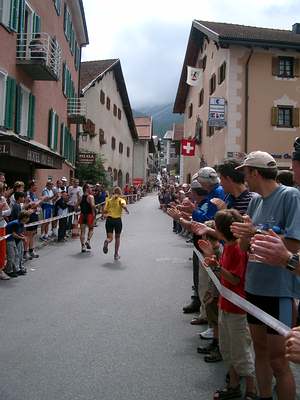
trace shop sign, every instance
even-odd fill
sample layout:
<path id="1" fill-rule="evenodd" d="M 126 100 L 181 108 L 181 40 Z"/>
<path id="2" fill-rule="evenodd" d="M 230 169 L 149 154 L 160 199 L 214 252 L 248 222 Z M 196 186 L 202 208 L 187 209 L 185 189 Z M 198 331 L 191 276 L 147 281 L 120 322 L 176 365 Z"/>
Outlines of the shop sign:
<path id="1" fill-rule="evenodd" d="M 80 164 L 91 164 L 95 163 L 96 158 L 96 154 L 94 153 L 79 153 L 78 156 L 78 160 Z"/>
<path id="2" fill-rule="evenodd" d="M 246 153 L 242 152 L 227 152 L 227 158 L 233 158 L 241 161 L 245 159 L 246 155 Z"/>
<path id="3" fill-rule="evenodd" d="M 226 125 L 225 116 L 225 99 L 221 97 L 211 97 L 209 100 L 209 110 L 208 125 L 211 127 L 218 127 L 222 128 Z"/>

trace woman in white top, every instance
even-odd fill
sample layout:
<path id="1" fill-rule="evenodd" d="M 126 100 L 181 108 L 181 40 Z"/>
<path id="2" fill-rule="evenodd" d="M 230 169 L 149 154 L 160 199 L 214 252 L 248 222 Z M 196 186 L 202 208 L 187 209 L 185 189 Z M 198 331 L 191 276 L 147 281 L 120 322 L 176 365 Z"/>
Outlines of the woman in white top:
<path id="1" fill-rule="evenodd" d="M 11 279 L 9 277 L 3 270 L 5 266 L 6 258 L 6 240 L 1 238 L 5 236 L 5 232 L 6 222 L 4 218 L 9 216 L 11 212 L 11 210 L 6 201 L 5 196 L 4 198 L 5 185 L 4 183 L 0 182 L 0 279 L 3 280 L 7 280 Z"/>

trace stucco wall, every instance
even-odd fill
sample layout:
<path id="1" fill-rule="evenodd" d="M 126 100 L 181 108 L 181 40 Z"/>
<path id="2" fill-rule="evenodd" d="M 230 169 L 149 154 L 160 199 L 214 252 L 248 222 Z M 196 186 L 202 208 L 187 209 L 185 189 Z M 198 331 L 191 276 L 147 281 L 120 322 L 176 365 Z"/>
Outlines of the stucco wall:
<path id="1" fill-rule="evenodd" d="M 147 167 L 148 145 L 148 141 L 144 140 L 139 140 L 141 141 L 136 142 L 134 146 L 134 169 L 133 174 L 134 178 L 143 178 L 145 182 L 147 178 Z"/>
<path id="2" fill-rule="evenodd" d="M 84 96 L 87 103 L 87 118 L 91 119 L 96 126 L 96 136 L 92 137 L 88 136 L 86 143 L 80 136 L 80 149 L 94 152 L 102 155 L 106 170 L 109 168 L 121 170 L 123 175 L 123 185 L 125 182 L 126 173 L 129 173 L 130 181 L 132 180 L 133 172 L 133 141 L 125 113 L 123 108 L 122 101 L 117 86 L 113 71 L 104 75 L 103 79 L 87 90 Z M 99 129 L 103 130 L 106 143 L 100 147 L 99 139 Z M 114 103 L 121 111 L 121 120 L 113 115 L 113 109 Z M 100 99 L 100 92 L 102 89 L 105 94 L 105 104 L 101 104 Z M 113 136 L 116 140 L 116 147 L 112 151 L 111 142 Z M 106 99 L 107 95 L 110 99 L 110 111 L 106 106 Z M 119 154 L 119 143 L 123 142 L 123 153 Z M 130 156 L 127 158 L 127 146 L 130 150 Z"/>

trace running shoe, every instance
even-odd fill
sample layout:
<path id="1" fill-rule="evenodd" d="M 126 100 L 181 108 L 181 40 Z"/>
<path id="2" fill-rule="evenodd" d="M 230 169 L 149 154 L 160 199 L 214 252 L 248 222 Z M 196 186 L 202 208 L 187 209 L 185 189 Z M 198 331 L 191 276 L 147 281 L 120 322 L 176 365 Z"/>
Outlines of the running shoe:
<path id="1" fill-rule="evenodd" d="M 114 260 L 116 260 L 116 261 L 120 259 L 120 256 L 117 254 L 114 255 Z"/>
<path id="2" fill-rule="evenodd" d="M 2 270 L 0 270 L 0 280 L 8 280 L 11 278 Z"/>
<path id="3" fill-rule="evenodd" d="M 91 250 L 91 246 L 89 241 L 88 240 L 85 244 L 86 248 L 89 250 Z"/>
<path id="4" fill-rule="evenodd" d="M 103 250 L 104 254 L 107 254 L 108 252 L 108 242 L 109 241 L 105 240 L 103 246 Z"/>
<path id="5" fill-rule="evenodd" d="M 84 245 L 82 245 L 81 250 L 82 253 L 86 252 L 86 246 Z"/>
<path id="6" fill-rule="evenodd" d="M 29 253 L 31 258 L 33 259 L 34 258 L 39 258 L 39 255 L 37 254 L 33 251 Z"/>
<path id="7" fill-rule="evenodd" d="M 213 329 L 212 328 L 208 328 L 207 330 L 203 332 L 199 332 L 199 334 L 200 338 L 205 340 L 209 340 L 213 339 L 214 335 Z"/>

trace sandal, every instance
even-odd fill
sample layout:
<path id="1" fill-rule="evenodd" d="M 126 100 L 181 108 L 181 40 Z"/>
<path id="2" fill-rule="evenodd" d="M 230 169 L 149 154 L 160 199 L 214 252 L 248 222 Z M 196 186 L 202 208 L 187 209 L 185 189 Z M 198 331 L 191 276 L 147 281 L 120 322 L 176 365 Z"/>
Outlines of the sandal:
<path id="1" fill-rule="evenodd" d="M 244 396 L 243 400 L 256 400 L 257 398 L 257 394 L 252 392 L 246 392 L 245 396 Z"/>
<path id="2" fill-rule="evenodd" d="M 217 390 L 214 394 L 213 400 L 227 400 L 231 399 L 240 398 L 242 395 L 241 389 L 239 384 L 238 386 L 234 388 L 232 387 L 226 387 L 223 389 Z"/>

